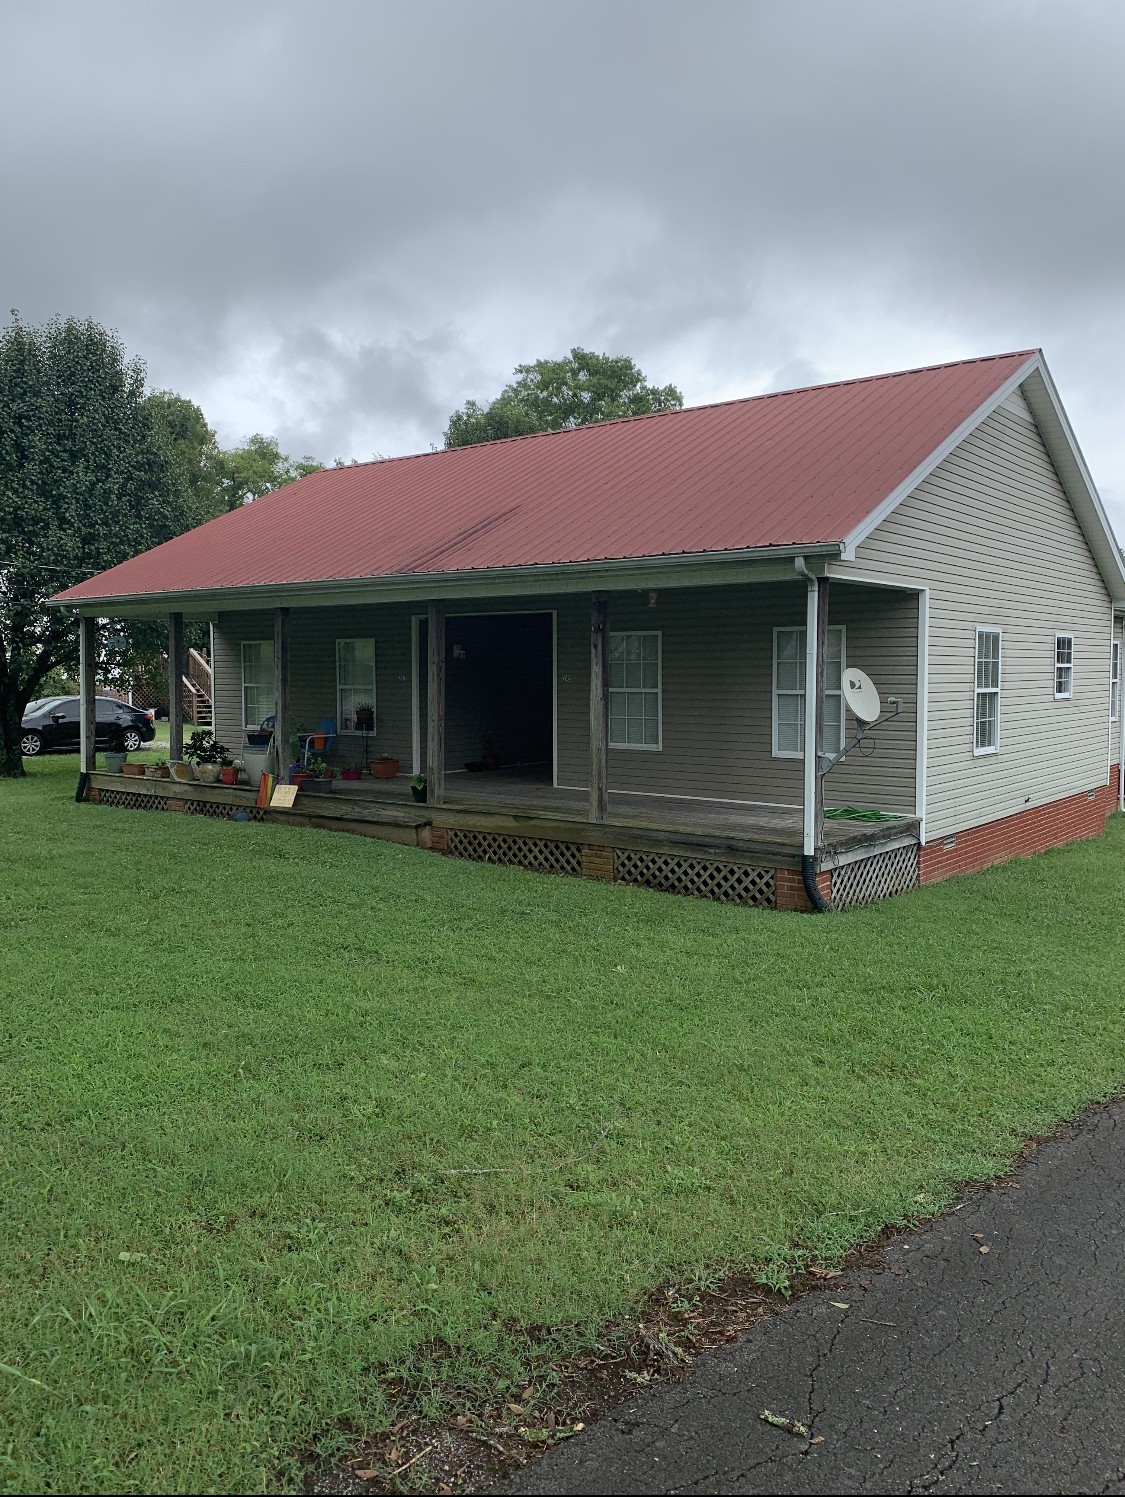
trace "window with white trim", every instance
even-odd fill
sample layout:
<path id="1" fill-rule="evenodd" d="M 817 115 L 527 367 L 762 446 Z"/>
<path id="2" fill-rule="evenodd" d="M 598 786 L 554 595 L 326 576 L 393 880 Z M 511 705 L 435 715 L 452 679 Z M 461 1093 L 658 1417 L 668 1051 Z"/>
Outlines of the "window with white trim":
<path id="1" fill-rule="evenodd" d="M 609 747 L 659 750 L 661 745 L 661 635 L 659 631 L 610 632 L 609 639 Z"/>
<path id="2" fill-rule="evenodd" d="M 337 725 L 340 732 L 374 731 L 375 695 L 375 642 L 373 638 L 337 639 Z M 363 722 L 357 722 L 357 714 L 362 715 Z"/>
<path id="3" fill-rule="evenodd" d="M 1001 633 L 1000 629 L 978 628 L 976 632 L 974 718 L 974 755 L 998 753 L 1000 722 L 1001 646 Z"/>
<path id="4" fill-rule="evenodd" d="M 803 755 L 805 714 L 806 629 L 800 628 L 774 628 L 773 708 L 773 753 L 775 757 L 799 757 Z M 844 713 L 842 689 L 842 675 L 845 662 L 845 630 L 843 626 L 831 626 L 827 629 L 825 683 L 824 751 L 831 753 L 839 752 L 844 746 Z"/>
<path id="5" fill-rule="evenodd" d="M 1110 721 L 1118 721 L 1120 705 L 1121 663 L 1121 641 L 1113 640 L 1111 647 L 1110 709 Z"/>
<path id="6" fill-rule="evenodd" d="M 256 728 L 266 718 L 274 714 L 276 702 L 273 649 L 273 640 L 242 641 L 241 653 L 243 728 Z"/>
<path id="7" fill-rule="evenodd" d="M 1054 696 L 1056 700 L 1071 698 L 1073 693 L 1073 636 L 1069 634 L 1055 634 Z"/>

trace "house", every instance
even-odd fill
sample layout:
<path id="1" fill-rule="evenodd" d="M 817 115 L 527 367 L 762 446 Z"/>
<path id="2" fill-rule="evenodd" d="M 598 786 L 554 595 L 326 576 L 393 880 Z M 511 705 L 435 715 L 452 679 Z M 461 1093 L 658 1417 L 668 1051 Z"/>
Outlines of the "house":
<path id="1" fill-rule="evenodd" d="M 300 794 L 292 811 L 258 809 L 249 790 L 128 780 L 97 772 L 91 739 L 83 752 L 85 798 L 222 816 L 251 805 L 254 816 L 346 829 L 459 855 L 782 908 L 853 904 L 1099 832 L 1119 802 L 1121 626 L 1125 581 L 1120 552 L 1040 351 L 1031 350 L 315 473 L 57 595 L 82 615 L 83 690 L 90 701 L 96 619 L 168 615 L 172 682 L 182 678 L 184 616 L 211 623 L 215 732 L 236 751 L 247 728 L 275 716 L 284 771 L 294 730 L 333 719 L 332 758 L 342 767 L 385 754 L 401 762 L 397 778 L 337 782 L 329 795 Z M 858 666 L 897 707 L 823 776 L 820 768 L 854 735 L 841 677 Z M 426 804 L 410 800 L 408 772 L 427 774 Z M 174 757 L 183 723 L 172 716 Z"/>

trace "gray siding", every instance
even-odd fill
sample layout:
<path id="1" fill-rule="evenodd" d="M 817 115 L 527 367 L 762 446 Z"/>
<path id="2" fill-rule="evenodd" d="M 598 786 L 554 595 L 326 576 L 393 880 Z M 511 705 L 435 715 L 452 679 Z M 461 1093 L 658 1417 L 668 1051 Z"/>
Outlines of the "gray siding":
<path id="1" fill-rule="evenodd" d="M 610 595 L 610 629 L 658 629 L 662 636 L 662 750 L 612 750 L 609 761 L 610 789 L 652 794 L 797 804 L 803 791 L 801 762 L 772 757 L 772 630 L 804 623 L 805 585 L 797 578 L 790 583 L 661 591 L 650 609 L 647 592 Z M 845 626 L 847 659 L 872 674 L 884 694 L 903 697 L 903 715 L 875 734 L 870 755 L 856 755 L 833 771 L 827 785 L 827 804 L 863 804 L 912 815 L 915 810 L 917 598 L 891 589 L 834 584 L 830 604 L 831 621 Z M 322 716 L 335 716 L 335 639 L 350 635 L 375 637 L 377 653 L 377 726 L 371 750 L 398 755 L 407 769 L 412 764 L 411 616 L 425 611 L 423 605 L 291 610 L 291 709 L 295 725 L 311 728 Z M 589 599 L 583 594 L 540 599 L 501 599 L 447 606 L 448 613 L 555 611 L 558 783 L 581 788 L 588 784 Z M 230 746 L 241 741 L 241 641 L 272 638 L 272 614 L 221 614 L 215 625 L 216 732 Z M 451 771 L 480 752 L 481 725 L 466 714 L 461 738 L 452 721 L 446 748 Z M 343 737 L 335 758 L 358 763 L 360 745 Z M 424 724 L 424 680 L 420 692 Z"/>
<path id="2" fill-rule="evenodd" d="M 859 546 L 853 572 L 930 588 L 926 834 L 929 841 L 1106 783 L 1109 756 L 1108 681 L 1112 614 L 1109 596 L 1027 406 L 1020 398 L 996 411 Z M 997 755 L 973 756 L 975 630 L 978 624 L 1002 629 L 1001 747 Z M 1074 634 L 1074 694 L 1071 700 L 1053 700 L 1054 638 L 1056 631 Z"/>

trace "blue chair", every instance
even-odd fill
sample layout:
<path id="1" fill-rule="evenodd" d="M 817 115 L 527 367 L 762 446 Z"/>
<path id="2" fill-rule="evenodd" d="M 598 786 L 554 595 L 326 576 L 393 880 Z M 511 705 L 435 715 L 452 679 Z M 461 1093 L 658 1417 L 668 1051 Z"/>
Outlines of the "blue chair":
<path id="1" fill-rule="evenodd" d="M 301 765 L 307 764 L 310 758 L 326 758 L 332 751 L 337 734 L 337 726 L 334 718 L 321 718 L 310 733 L 302 733 L 298 735 L 302 741 Z M 325 747 L 317 749 L 312 746 L 314 737 L 326 737 Z"/>

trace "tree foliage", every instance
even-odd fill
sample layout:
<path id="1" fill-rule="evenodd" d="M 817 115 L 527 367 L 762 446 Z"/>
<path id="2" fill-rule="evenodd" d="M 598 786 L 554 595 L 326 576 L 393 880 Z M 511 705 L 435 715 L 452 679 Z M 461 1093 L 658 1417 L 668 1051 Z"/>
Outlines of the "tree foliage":
<path id="1" fill-rule="evenodd" d="M 658 387 L 650 385 L 631 357 L 600 354 L 576 347 L 563 359 L 542 359 L 515 367 L 514 379 L 487 407 L 470 400 L 451 416 L 444 446 L 451 448 L 536 432 L 561 430 L 621 418 L 683 408 L 683 394 L 673 385 Z"/>
<path id="2" fill-rule="evenodd" d="M 276 438 L 259 434 L 252 435 L 242 447 L 219 452 L 217 461 L 218 483 L 223 509 L 232 510 L 301 477 L 320 470 L 324 466 L 309 455 L 296 459 L 281 453 Z"/>
<path id="3" fill-rule="evenodd" d="M 118 337 L 90 320 L 54 319 L 39 327 L 27 327 L 16 318 L 0 332 L 0 775 L 22 774 L 18 737 L 23 709 L 55 671 L 74 672 L 78 662 L 77 627 L 71 614 L 46 607 L 47 597 L 182 531 L 189 519 L 189 497 L 166 430 L 146 397 L 144 366 L 127 358 Z"/>

